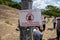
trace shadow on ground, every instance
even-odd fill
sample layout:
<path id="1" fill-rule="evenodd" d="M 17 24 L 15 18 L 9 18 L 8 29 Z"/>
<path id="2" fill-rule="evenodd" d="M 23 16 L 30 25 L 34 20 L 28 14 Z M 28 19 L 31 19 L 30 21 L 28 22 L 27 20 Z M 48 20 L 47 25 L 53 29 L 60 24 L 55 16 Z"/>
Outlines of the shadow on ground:
<path id="1" fill-rule="evenodd" d="M 46 29 L 52 31 L 55 29 L 51 28 Z"/>
<path id="2" fill-rule="evenodd" d="M 50 38 L 47 40 L 57 40 L 57 38 Z"/>

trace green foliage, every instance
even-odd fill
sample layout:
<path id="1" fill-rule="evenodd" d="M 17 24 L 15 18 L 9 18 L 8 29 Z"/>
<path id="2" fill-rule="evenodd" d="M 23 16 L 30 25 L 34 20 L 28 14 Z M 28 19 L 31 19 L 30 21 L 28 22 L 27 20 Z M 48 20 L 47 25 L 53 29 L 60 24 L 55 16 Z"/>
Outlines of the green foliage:
<path id="1" fill-rule="evenodd" d="M 16 2 L 9 2 L 7 5 L 14 8 L 21 9 L 21 4 Z"/>
<path id="2" fill-rule="evenodd" d="M 3 0 L 0 0 L 0 4 L 3 4 Z"/>
<path id="3" fill-rule="evenodd" d="M 11 0 L 0 0 L 0 4 L 6 5 L 14 8 L 21 9 L 21 3 L 18 3 Z"/>
<path id="4" fill-rule="evenodd" d="M 56 6 L 48 5 L 46 8 L 46 9 L 51 10 L 57 9 L 57 7 Z"/>
<path id="5" fill-rule="evenodd" d="M 9 2 L 12 2 L 12 0 L 0 0 L 0 4 L 5 4 Z"/>
<path id="6" fill-rule="evenodd" d="M 49 4 L 46 8 L 46 10 L 42 12 L 44 15 L 49 15 L 51 18 L 51 16 L 60 17 L 60 9 L 58 7 L 50 5 Z"/>

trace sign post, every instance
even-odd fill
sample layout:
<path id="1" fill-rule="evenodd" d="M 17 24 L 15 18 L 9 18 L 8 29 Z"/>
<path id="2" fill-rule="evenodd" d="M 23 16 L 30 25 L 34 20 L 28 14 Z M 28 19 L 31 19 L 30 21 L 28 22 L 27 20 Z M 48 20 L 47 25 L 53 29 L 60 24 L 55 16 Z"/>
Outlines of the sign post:
<path id="1" fill-rule="evenodd" d="M 20 26 L 25 27 L 34 26 L 38 26 L 42 25 L 41 16 L 41 10 L 39 9 L 33 9 L 29 10 L 20 10 L 19 13 L 20 25 Z"/>
<path id="2" fill-rule="evenodd" d="M 32 29 L 33 27 L 24 26 L 24 27 L 22 26 L 20 27 L 21 34 L 20 35 L 23 35 L 23 37 L 21 37 L 22 39 L 19 40 L 34 40 L 32 39 L 32 35 L 31 34 L 32 34 Z M 26 10 L 26 9 L 32 9 L 32 0 L 21 0 L 22 1 L 22 8 L 23 10 Z M 28 20 L 27 16 L 26 16 L 26 20 Z M 20 21 L 20 23 L 22 22 Z M 22 30 L 24 30 L 22 31 Z M 24 15 L 24 14 L 23 14 Z M 20 15 L 19 15 L 20 16 Z M 30 17 L 29 17 L 30 18 Z M 20 20 L 20 19 L 19 20 Z M 30 20 L 30 19 L 29 19 Z M 25 21 L 25 20 L 24 20 Z M 28 33 L 28 34 L 27 34 Z M 29 36 L 29 37 L 28 37 Z"/>
<path id="3" fill-rule="evenodd" d="M 40 9 L 21 10 L 19 11 L 19 22 L 20 22 L 20 25 L 22 28 L 26 28 L 26 29 L 24 29 L 25 31 L 24 31 L 25 39 L 24 40 L 26 39 L 27 40 L 29 39 L 29 40 L 33 40 L 33 29 L 35 26 L 41 26 L 42 25 L 42 21 L 41 21 L 41 10 Z M 26 33 L 26 36 L 25 33 Z M 29 37 L 28 37 L 29 34 Z M 27 38 L 29 38 L 27 39 Z M 27 30 L 27 31 L 26 30 Z M 27 33 L 26 32 L 27 32 Z"/>
<path id="4" fill-rule="evenodd" d="M 33 40 L 33 32 L 34 26 L 40 26 L 41 24 L 41 10 L 37 9 L 32 10 L 32 2 L 33 4 L 32 0 L 22 0 L 22 9 L 24 9 L 19 11 L 19 16 L 20 28 L 20 38 L 21 36 L 20 40 Z"/>

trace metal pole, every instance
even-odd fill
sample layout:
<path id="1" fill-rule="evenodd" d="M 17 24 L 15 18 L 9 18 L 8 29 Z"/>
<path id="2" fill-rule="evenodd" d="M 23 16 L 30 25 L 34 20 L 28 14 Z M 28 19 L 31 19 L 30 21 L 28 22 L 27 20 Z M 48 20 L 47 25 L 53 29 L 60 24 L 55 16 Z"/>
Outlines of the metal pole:
<path id="1" fill-rule="evenodd" d="M 32 25 L 30 31 L 31 29 L 31 40 L 33 40 L 33 31 L 32 33 L 33 29 L 32 31 Z"/>
<path id="2" fill-rule="evenodd" d="M 33 40 L 33 33 L 32 30 L 33 32 L 32 27 L 33 29 L 32 25 L 30 29 L 31 35 L 31 40 Z M 32 2 L 33 1 L 29 2 L 29 10 L 32 9 Z"/>
<path id="3" fill-rule="evenodd" d="M 26 1 L 22 0 L 22 6 L 23 8 L 21 9 L 25 9 L 23 10 L 28 9 L 30 9 L 28 10 L 32 9 L 32 0 L 27 0 L 29 1 L 25 0 Z M 31 39 L 29 40 L 33 40 L 33 35 L 32 28 L 34 27 L 30 26 L 30 37 Z M 25 40 L 27 40 L 26 38 Z"/>

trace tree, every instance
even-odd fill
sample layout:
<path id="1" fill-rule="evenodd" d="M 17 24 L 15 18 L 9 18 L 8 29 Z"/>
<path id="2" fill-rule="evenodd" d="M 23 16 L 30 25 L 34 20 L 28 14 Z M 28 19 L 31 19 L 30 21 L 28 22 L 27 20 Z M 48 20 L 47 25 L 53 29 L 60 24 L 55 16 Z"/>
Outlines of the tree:
<path id="1" fill-rule="evenodd" d="M 57 7 L 55 6 L 49 5 L 45 8 L 49 10 L 54 10 L 55 9 L 56 11 Z"/>
<path id="2" fill-rule="evenodd" d="M 43 14 L 51 16 L 54 16 L 59 17 L 60 15 L 60 9 L 58 7 L 50 5 L 49 4 L 46 8 L 46 9 L 43 13 Z"/>
<path id="3" fill-rule="evenodd" d="M 0 4 L 6 5 L 14 8 L 21 9 L 22 8 L 21 1 L 20 3 L 12 1 L 13 0 L 0 0 Z"/>
<path id="4" fill-rule="evenodd" d="M 12 0 L 0 0 L 0 4 L 4 4 L 8 2 L 12 2 Z"/>

